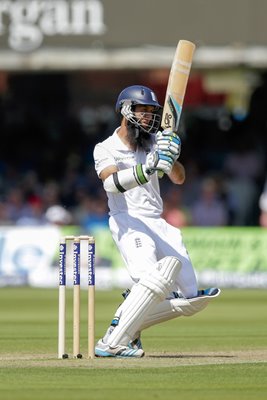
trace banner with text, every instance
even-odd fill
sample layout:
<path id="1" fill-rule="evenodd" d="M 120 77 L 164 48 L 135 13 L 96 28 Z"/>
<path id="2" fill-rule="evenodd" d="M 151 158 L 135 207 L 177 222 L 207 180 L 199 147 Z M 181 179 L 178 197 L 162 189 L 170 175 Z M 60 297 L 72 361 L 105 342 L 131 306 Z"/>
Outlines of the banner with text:
<path id="1" fill-rule="evenodd" d="M 196 228 L 182 228 L 184 241 L 197 274 L 200 286 L 245 287 L 267 287 L 267 230 L 260 228 Z M 47 287 L 56 287 L 58 283 L 58 251 L 60 238 L 65 235 L 77 235 L 84 234 L 79 227 L 72 227 L 62 228 L 45 226 L 47 227 L 0 227 L 0 286 L 29 285 Z M 98 228 L 89 234 L 95 237 L 96 245 L 96 286 L 100 289 L 131 286 L 131 282 L 123 261 L 107 228 Z M 68 270 L 67 281 L 71 286 L 72 272 Z M 80 283 L 86 286 L 86 270 Z"/>

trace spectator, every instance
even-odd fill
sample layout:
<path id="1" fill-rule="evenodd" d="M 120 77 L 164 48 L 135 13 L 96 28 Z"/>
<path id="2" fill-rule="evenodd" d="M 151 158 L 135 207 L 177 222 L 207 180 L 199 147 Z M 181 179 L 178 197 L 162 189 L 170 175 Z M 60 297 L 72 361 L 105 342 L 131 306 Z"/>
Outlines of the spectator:
<path id="1" fill-rule="evenodd" d="M 203 180 L 201 189 L 200 196 L 195 202 L 192 208 L 192 225 L 197 226 L 222 226 L 227 225 L 228 221 L 228 214 L 226 206 L 224 202 L 220 197 L 220 194 L 218 189 L 216 179 L 209 177 Z"/>
<path id="2" fill-rule="evenodd" d="M 180 188 L 172 187 L 174 188 L 169 189 L 167 193 L 165 194 L 164 199 L 164 207 L 162 217 L 166 219 L 167 222 L 174 226 L 178 228 L 190 225 L 190 219 L 191 219 L 189 211 L 183 206 L 182 195 Z"/>
<path id="3" fill-rule="evenodd" d="M 18 218 L 16 222 L 16 225 L 21 226 L 37 226 L 42 225 L 46 223 L 44 212 L 44 210 L 43 203 L 41 198 L 33 195 L 28 199 L 27 206 L 27 211 L 28 209 L 27 215 L 24 215 Z"/>
<path id="4" fill-rule="evenodd" d="M 258 150 L 251 135 L 243 129 L 243 135 L 240 134 L 233 139 L 232 150 L 228 152 L 224 165 L 224 171 L 227 178 L 226 185 L 227 196 L 232 215 L 232 219 L 231 224 L 237 226 L 256 225 L 258 217 L 255 212 L 259 195 L 259 185 L 262 179 L 262 172 L 264 169 L 264 156 Z"/>
<path id="5" fill-rule="evenodd" d="M 79 205 L 75 209 L 74 213 L 75 219 L 80 226 L 87 232 L 91 232 L 96 229 L 102 227 L 108 227 L 108 212 L 105 199 L 96 194 L 89 196 L 91 195 L 84 196 Z"/>
<path id="6" fill-rule="evenodd" d="M 11 225 L 12 223 L 12 222 L 9 217 L 7 207 L 7 203 L 2 200 L 0 200 L 0 225 L 3 226 Z"/>
<path id="7" fill-rule="evenodd" d="M 55 205 L 61 204 L 60 191 L 60 187 L 59 182 L 54 181 L 50 181 L 45 184 L 44 184 L 42 196 L 44 205 L 44 208 L 47 209 L 52 206 Z"/>
<path id="8" fill-rule="evenodd" d="M 49 207 L 46 212 L 45 214 L 46 220 L 48 223 L 54 224 L 59 226 L 66 225 L 70 225 L 72 221 L 72 216 L 70 212 L 60 205 L 54 205 L 50 207 Z"/>
<path id="9" fill-rule="evenodd" d="M 28 205 L 27 205 L 25 197 L 23 191 L 19 188 L 21 187 L 16 186 L 11 188 L 7 191 L 5 201 L 6 205 L 7 219 L 13 224 L 15 224 L 18 219 L 29 216 L 30 214 L 30 210 Z"/>

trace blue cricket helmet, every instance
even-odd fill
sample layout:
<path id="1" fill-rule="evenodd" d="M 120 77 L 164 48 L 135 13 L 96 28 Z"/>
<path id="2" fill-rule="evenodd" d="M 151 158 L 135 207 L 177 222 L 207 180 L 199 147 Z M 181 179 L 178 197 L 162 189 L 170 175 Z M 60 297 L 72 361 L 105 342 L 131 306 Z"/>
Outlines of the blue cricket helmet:
<path id="1" fill-rule="evenodd" d="M 116 104 L 116 112 L 120 112 L 121 109 L 125 102 L 125 101 L 129 104 L 131 101 L 131 105 L 135 105 L 139 104 L 146 105 L 150 105 L 155 107 L 159 107 L 161 110 L 161 106 L 158 102 L 158 100 L 156 94 L 149 88 L 144 86 L 138 85 L 134 85 L 126 88 L 119 94 Z"/>
<path id="2" fill-rule="evenodd" d="M 154 91 L 149 88 L 145 86 L 139 85 L 135 85 L 125 88 L 119 95 L 116 104 L 116 112 L 121 113 L 129 122 L 131 124 L 140 130 L 149 133 L 154 133 L 159 129 L 161 117 L 161 110 L 162 108 L 158 101 L 157 97 Z M 155 109 L 153 113 L 151 113 L 151 123 L 147 126 L 142 125 L 140 119 L 138 119 L 134 113 L 136 105 L 142 105 L 153 106 Z"/>

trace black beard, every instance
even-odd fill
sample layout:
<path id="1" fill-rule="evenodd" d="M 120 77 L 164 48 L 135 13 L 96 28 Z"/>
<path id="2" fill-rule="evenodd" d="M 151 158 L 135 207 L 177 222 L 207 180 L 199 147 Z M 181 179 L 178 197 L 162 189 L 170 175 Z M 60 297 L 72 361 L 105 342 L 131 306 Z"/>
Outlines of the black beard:
<path id="1" fill-rule="evenodd" d="M 149 144 L 151 140 L 151 135 L 148 133 L 139 128 L 138 128 L 132 124 L 128 124 L 127 129 L 127 138 L 131 146 L 131 147 L 135 147 L 137 144 L 137 146 L 146 150 L 149 148 Z"/>

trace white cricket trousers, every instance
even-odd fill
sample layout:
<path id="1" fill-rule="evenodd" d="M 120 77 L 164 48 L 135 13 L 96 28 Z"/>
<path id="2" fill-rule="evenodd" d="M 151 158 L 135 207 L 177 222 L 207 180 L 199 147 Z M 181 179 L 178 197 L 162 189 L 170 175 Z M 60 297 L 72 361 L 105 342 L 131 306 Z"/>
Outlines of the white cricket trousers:
<path id="1" fill-rule="evenodd" d="M 183 296 L 187 298 L 197 296 L 197 280 L 193 267 L 182 238 L 181 231 L 169 224 L 163 219 L 159 217 L 143 217 L 131 216 L 126 213 L 122 213 L 110 217 L 109 224 L 112 235 L 115 242 L 125 263 L 132 280 L 136 283 L 148 270 L 154 264 L 166 256 L 173 256 L 178 258 L 181 262 L 182 266 L 177 278 L 176 287 L 177 291 L 181 292 Z"/>

